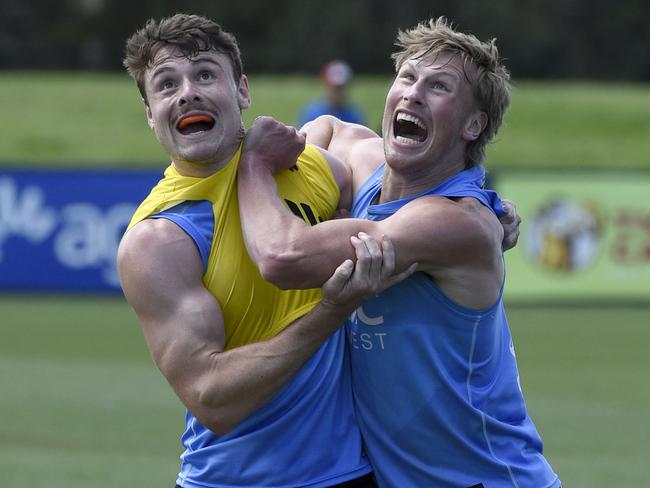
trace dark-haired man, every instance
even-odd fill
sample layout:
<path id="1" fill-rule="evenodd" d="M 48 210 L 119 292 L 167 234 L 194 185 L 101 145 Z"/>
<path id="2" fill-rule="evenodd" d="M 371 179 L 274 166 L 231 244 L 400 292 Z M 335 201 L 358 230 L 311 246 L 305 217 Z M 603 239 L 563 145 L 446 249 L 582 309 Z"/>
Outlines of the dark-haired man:
<path id="1" fill-rule="evenodd" d="M 338 325 L 367 297 L 406 275 L 393 275 L 394 256 L 390 243 L 379 244 L 364 234 L 347 242 L 355 251 L 356 267 L 347 259 L 320 289 L 284 291 L 263 280 L 246 252 L 240 227 L 236 182 L 243 128 L 241 113 L 251 102 L 236 40 L 208 18 L 181 14 L 159 21 L 151 20 L 128 40 L 124 62 L 143 96 L 148 123 L 172 160 L 164 176 L 136 212 L 118 251 L 118 267 L 125 295 L 139 317 L 148 347 L 157 365 L 187 409 L 182 466 L 176 483 L 183 488 L 280 486 L 285 487 L 374 486 L 353 411 L 344 337 Z M 333 174 L 322 154 L 314 147 L 305 148 L 294 169 L 277 175 L 281 195 L 311 223 L 332 217 L 346 183 L 344 174 Z"/>

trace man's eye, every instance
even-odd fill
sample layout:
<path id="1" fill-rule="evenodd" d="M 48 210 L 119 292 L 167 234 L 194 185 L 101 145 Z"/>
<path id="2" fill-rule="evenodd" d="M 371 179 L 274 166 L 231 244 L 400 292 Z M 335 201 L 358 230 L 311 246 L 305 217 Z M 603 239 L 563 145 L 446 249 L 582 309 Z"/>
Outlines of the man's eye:
<path id="1" fill-rule="evenodd" d="M 207 81 L 213 79 L 213 77 L 212 73 L 206 71 L 199 73 L 199 78 L 203 81 Z"/>
<path id="2" fill-rule="evenodd" d="M 174 85 L 173 81 L 170 80 L 166 80 L 162 82 L 161 83 L 160 85 L 161 89 L 166 90 L 170 89 L 174 87 Z"/>
<path id="3" fill-rule="evenodd" d="M 447 91 L 447 87 L 444 83 L 437 81 L 432 83 L 432 88 L 436 90 L 440 90 Z"/>

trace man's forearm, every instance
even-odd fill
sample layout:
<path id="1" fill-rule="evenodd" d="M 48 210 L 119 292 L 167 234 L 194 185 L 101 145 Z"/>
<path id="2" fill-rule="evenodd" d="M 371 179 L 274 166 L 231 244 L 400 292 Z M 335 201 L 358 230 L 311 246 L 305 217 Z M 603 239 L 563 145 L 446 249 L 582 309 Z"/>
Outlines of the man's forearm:
<path id="1" fill-rule="evenodd" d="M 395 256 L 393 247 L 389 239 L 380 245 L 369 236 L 361 234 L 352 240 L 357 261 L 354 266 L 351 259 L 344 261 L 322 287 L 322 300 L 313 310 L 294 322 L 274 337 L 266 341 L 247 345 L 214 355 L 214 361 L 208 373 L 215 382 L 215 389 L 208 392 L 219 405 L 220 428 L 231 428 L 263 405 L 285 385 L 340 325 L 346 317 L 361 305 L 364 301 L 405 278 L 415 270 L 415 266 L 401 273 L 394 273 Z"/>
<path id="2" fill-rule="evenodd" d="M 282 389 L 342 323 L 352 310 L 331 308 L 320 303 L 309 313 L 297 320 L 277 335 L 266 341 L 250 344 L 212 355 L 208 381 L 209 386 L 203 391 L 203 404 L 209 408 L 207 426 L 220 435 L 229 431 L 247 417 L 267 403 L 276 393 Z"/>
<path id="3" fill-rule="evenodd" d="M 265 279 L 284 289 L 319 287 L 328 279 L 339 264 L 346 259 L 355 259 L 354 249 L 350 244 L 350 237 L 361 231 L 366 231 L 371 222 L 357 219 L 345 219 L 323 222 L 311 227 L 301 219 L 293 215 L 279 198 L 275 180 L 268 170 L 263 167 L 255 167 L 255 163 L 243 158 L 240 164 L 238 178 L 240 212 L 243 232 L 249 254 Z"/>
<path id="4" fill-rule="evenodd" d="M 308 230 L 309 226 L 290 212 L 285 206 L 279 196 L 275 179 L 269 170 L 262 165 L 256 165 L 253 157 L 244 153 L 238 171 L 238 191 L 242 230 L 247 249 L 251 257 L 267 280 L 274 282 L 273 264 L 279 261 L 290 261 L 296 257 L 292 255 L 291 243 L 294 242 L 294 236 Z"/>

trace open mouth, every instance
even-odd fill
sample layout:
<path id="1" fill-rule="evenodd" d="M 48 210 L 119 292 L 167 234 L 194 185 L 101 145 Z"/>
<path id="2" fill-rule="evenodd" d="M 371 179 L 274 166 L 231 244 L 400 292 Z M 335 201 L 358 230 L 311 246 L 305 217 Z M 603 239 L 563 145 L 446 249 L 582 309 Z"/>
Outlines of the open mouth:
<path id="1" fill-rule="evenodd" d="M 186 116 L 180 119 L 177 124 L 177 129 L 181 134 L 186 135 L 204 131 L 208 131 L 214 127 L 215 123 L 214 118 L 206 114 L 195 114 Z"/>
<path id="2" fill-rule="evenodd" d="M 394 136 L 401 142 L 411 144 L 415 144 L 423 142 L 426 140 L 427 132 L 426 126 L 422 120 L 415 116 L 401 112 L 399 112 L 395 118 L 393 126 Z"/>

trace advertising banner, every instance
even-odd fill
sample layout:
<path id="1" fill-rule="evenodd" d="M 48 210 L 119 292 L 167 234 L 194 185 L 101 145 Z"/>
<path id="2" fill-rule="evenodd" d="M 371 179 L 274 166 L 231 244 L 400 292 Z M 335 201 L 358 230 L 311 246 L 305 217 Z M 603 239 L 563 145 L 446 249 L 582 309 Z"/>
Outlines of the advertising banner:
<path id="1" fill-rule="evenodd" d="M 574 302 L 631 301 L 650 302 L 650 172 L 578 171 L 504 171 L 499 172 L 493 183 L 501 196 L 516 201 L 518 212 L 523 219 L 518 247 L 505 253 L 507 270 L 505 298 L 511 301 L 533 301 L 544 300 Z"/>
<path id="2" fill-rule="evenodd" d="M 515 201 L 523 219 L 518 247 L 506 253 L 506 300 L 513 302 L 551 301 L 555 302 L 650 301 L 650 172 L 503 170 L 492 175 L 492 183 L 502 196 Z M 117 245 L 136 207 L 162 175 L 163 170 L 25 170 L 2 168 L 0 172 L 0 292 L 51 292 L 120 293 L 115 261 Z"/>
<path id="3" fill-rule="evenodd" d="M 151 188 L 162 176 L 162 171 L 94 170 L 22 170 L 1 168 L 0 173 L 0 291 L 45 292 L 120 292 L 115 262 L 117 245 L 135 209 Z"/>

